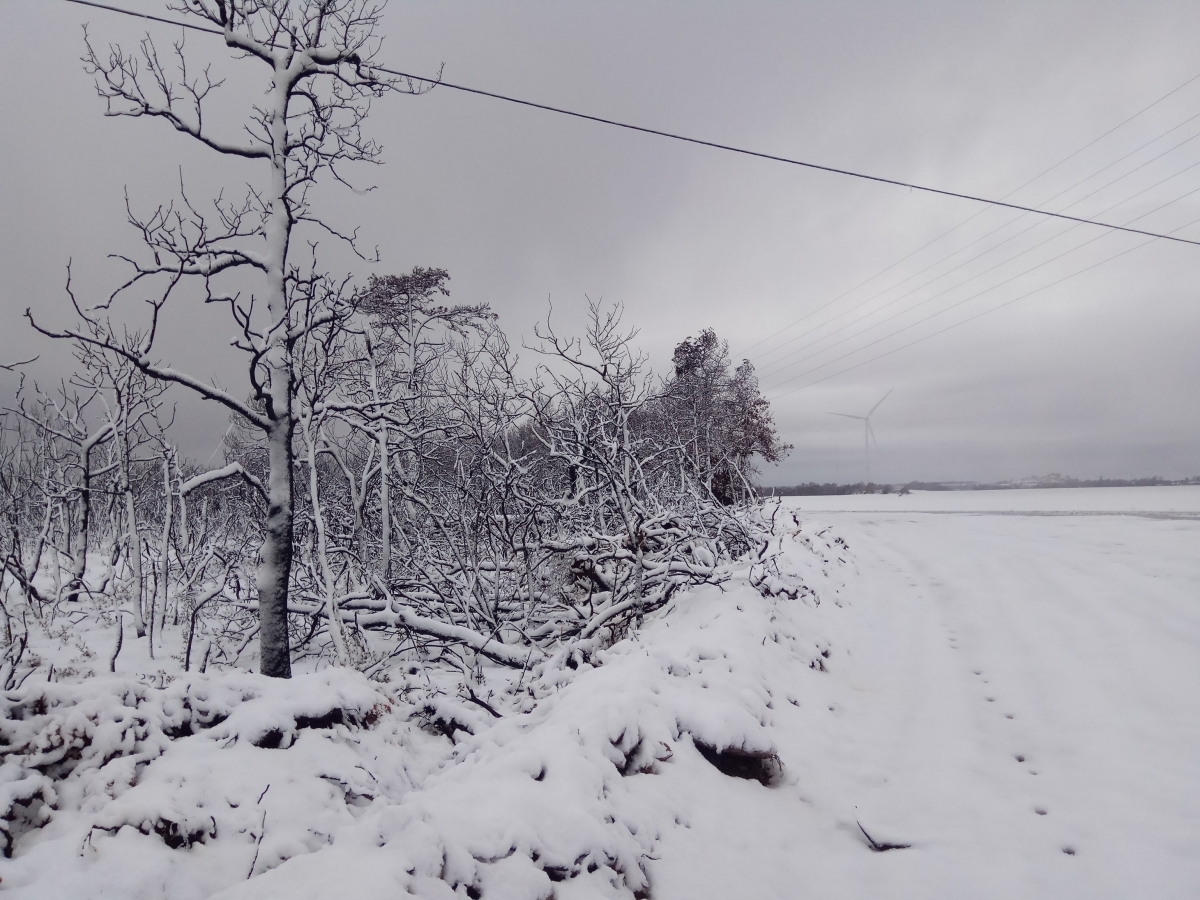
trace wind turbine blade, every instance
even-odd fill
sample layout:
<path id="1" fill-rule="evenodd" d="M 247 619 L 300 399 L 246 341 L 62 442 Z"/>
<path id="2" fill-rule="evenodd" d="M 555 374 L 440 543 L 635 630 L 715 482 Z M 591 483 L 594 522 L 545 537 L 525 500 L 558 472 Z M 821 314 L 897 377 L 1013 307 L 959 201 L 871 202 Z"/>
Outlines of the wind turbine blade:
<path id="1" fill-rule="evenodd" d="M 867 418 L 874 413 L 893 391 L 894 389 L 887 392 L 882 399 L 875 404 L 867 415 Z"/>
<path id="2" fill-rule="evenodd" d="M 867 425 L 867 429 L 870 435 L 871 439 L 874 443 L 878 449 L 879 445 L 877 439 L 874 433 L 873 428 L 868 421 Z"/>
<path id="3" fill-rule="evenodd" d="M 834 412 L 830 412 L 827 414 L 859 420 L 865 421 L 866 417 L 859 416 L 847 414 L 838 413 Z"/>

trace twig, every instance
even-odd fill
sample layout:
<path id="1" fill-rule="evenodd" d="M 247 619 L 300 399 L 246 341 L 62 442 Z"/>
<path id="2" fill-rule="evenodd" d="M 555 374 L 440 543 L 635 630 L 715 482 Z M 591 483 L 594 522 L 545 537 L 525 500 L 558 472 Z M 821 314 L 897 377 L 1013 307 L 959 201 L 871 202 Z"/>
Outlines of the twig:
<path id="1" fill-rule="evenodd" d="M 876 852 L 882 852 L 890 850 L 911 848 L 911 844 L 906 844 L 882 842 L 876 842 L 865 830 L 859 821 L 856 818 L 856 823 L 864 836 L 867 840 L 871 849 Z"/>
<path id="2" fill-rule="evenodd" d="M 474 703 L 482 708 L 496 718 L 502 718 L 502 715 L 494 708 L 476 695 L 469 685 L 464 685 L 469 696 L 467 700 Z"/>
<path id="3" fill-rule="evenodd" d="M 257 837 L 255 851 L 251 866 L 247 876 L 247 881 L 253 876 L 260 850 L 262 841 L 265 834 L 265 823 L 267 811 L 264 808 L 260 826 L 259 833 Z M 268 784 L 258 799 L 257 804 L 261 804 L 263 798 L 271 786 L 268 782 Z"/>

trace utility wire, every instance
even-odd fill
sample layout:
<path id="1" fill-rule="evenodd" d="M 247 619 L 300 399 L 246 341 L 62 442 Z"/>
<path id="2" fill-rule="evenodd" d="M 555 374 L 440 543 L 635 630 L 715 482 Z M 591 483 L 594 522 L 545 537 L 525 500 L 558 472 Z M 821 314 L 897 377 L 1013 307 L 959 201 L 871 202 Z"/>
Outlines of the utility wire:
<path id="1" fill-rule="evenodd" d="M 963 299 L 945 308 L 887 334 L 851 351 L 796 375 L 766 390 L 775 390 L 826 367 L 861 352 L 866 349 L 961 306 L 980 296 L 1012 282 L 1032 271 L 1043 267 L 1083 248 L 1105 237 L 1108 233 L 1098 235 L 1033 267 Z M 833 374 L 837 375 L 910 346 L 995 310 L 1059 284 L 1066 280 L 1150 243 L 1146 241 L 1110 257 L 1004 303 L 992 309 L 971 317 L 953 325 Z M 1200 191 L 1198 187 L 1191 191 L 1131 220 L 1137 221 Z M 832 375 L 774 396 L 775 401 L 826 379 Z M 1200 221 L 1196 219 L 1172 231 L 1178 232 Z"/>
<path id="2" fill-rule="evenodd" d="M 1073 225 L 978 273 L 886 319 L 869 326 L 853 335 L 814 353 L 791 362 L 785 361 L 898 302 L 950 275 L 967 265 L 991 253 L 1042 224 L 1047 220 L 1039 220 L 922 284 L 908 290 L 866 314 L 858 320 L 852 320 L 776 359 L 763 367 L 760 377 L 775 377 L 806 360 L 895 318 L 980 277 L 1032 251 L 1069 233 L 1080 226 Z M 1067 206 L 1068 209 L 1086 200 L 1187 143 L 1200 137 L 1198 133 L 1090 192 Z M 902 282 L 876 294 L 821 324 L 797 335 L 775 349 L 778 350 L 821 329 L 842 317 L 859 309 L 903 283 Z M 1170 181 L 1200 165 L 1199 160 L 1102 210 L 1099 214 L 1105 214 Z M 969 245 L 936 262 L 910 277 L 914 277 L 1021 219 L 1026 215 L 1022 214 Z M 1090 176 L 1059 193 L 1056 197 L 1070 190 L 1094 176 Z"/>
<path id="3" fill-rule="evenodd" d="M 836 362 L 854 355 L 928 321 L 1021 278 L 1085 247 L 1106 235 L 1100 234 L 1088 240 L 949 305 L 916 321 L 900 327 L 841 355 L 767 387 L 766 390 L 775 390 Z M 1059 234 L 991 267 L 978 275 L 950 287 L 919 302 L 897 312 L 789 365 L 786 369 L 792 369 L 872 330 L 895 320 L 968 283 L 975 278 L 991 272 L 1048 242 L 1064 236 L 1080 226 L 1072 225 Z M 1200 191 L 1199 187 L 1129 221 L 1137 221 Z M 774 376 L 781 375 L 783 370 L 775 372 Z"/>
<path id="4" fill-rule="evenodd" d="M 1097 235 L 1078 245 L 956 302 L 917 321 L 901 327 L 833 359 L 770 386 L 768 390 L 776 389 L 818 370 L 862 351 L 958 307 L 1077 251 L 1104 237 L 1107 233 Z M 946 289 L 861 330 L 789 366 L 794 367 L 829 350 L 918 308 L 972 280 L 968 280 Z M 1129 220 L 1130 223 L 1138 221 L 1199 192 L 1200 186 Z M 989 272 L 1050 241 L 1044 241 L 1009 259 L 995 265 L 982 274 Z M 1067 234 L 1080 226 L 1074 225 L 1048 240 L 1054 240 Z M 1147 189 L 1108 209 L 1113 209 L 1151 189 Z M 1192 166 L 1200 165 L 1200 161 Z"/>
<path id="5" fill-rule="evenodd" d="M 68 2 L 156 22 L 217 35 L 224 38 L 224 32 L 219 29 L 203 26 L 193 23 L 180 21 L 97 2 L 93 0 L 65 0 Z"/>
<path id="6" fill-rule="evenodd" d="M 973 214 L 912 252 L 818 307 L 745 348 L 745 352 L 750 351 L 822 311 L 865 285 L 895 268 L 975 219 L 987 210 L 983 209 Z M 1198 73 L 1131 115 L 1095 138 L 1009 192 L 1000 199 L 1006 200 L 1088 149 L 1180 91 L 1200 78 Z M 1191 121 L 1191 118 L 1158 136 L 1157 140 Z M 1041 203 L 1043 205 L 1060 196 L 1061 192 Z M 769 350 L 757 355 L 756 359 L 775 351 Z M 936 262 L 920 271 L 924 272 L 937 263 Z M 1113 165 L 1130 155 L 1110 163 Z M 892 287 L 903 284 L 907 278 Z M 1092 177 L 1099 173 L 1102 169 L 1094 173 Z M 1143 144 L 1138 150 L 1149 144 Z M 943 257 L 939 262 L 949 257 Z"/>
<path id="7" fill-rule="evenodd" d="M 664 138 L 814 170 L 905 188 L 931 194 L 996 206 L 1148 237 L 1199 246 L 1200 241 L 1057 213 L 983 197 L 820 164 L 710 141 L 575 111 L 475 88 L 379 66 L 369 66 L 370 69 L 414 81 L 499 100 L 527 107 Z M 224 32 L 217 29 L 151 15 L 89 0 L 65 0 L 77 4 L 189 29 L 223 36 Z"/>
<path id="8" fill-rule="evenodd" d="M 1179 237 L 1175 234 L 1180 228 L 1168 233 L 1159 233 L 1078 217 L 1048 211 L 999 200 L 912 183 L 856 171 L 814 163 L 687 136 L 652 128 L 632 124 L 526 100 L 476 88 L 450 83 L 439 78 L 434 79 L 381 66 L 371 66 L 376 70 L 412 81 L 416 81 L 515 104 L 606 125 L 697 145 L 767 160 L 840 175 L 901 187 L 906 187 L 912 190 L 985 204 L 989 206 L 1005 208 L 1046 217 L 1101 227 L 1109 230 L 1137 234 L 1152 239 L 1050 284 L 1009 301 L 999 307 L 989 310 L 914 341 L 834 374 L 836 375 L 918 343 L 1014 302 L 1058 284 L 1068 279 L 1141 247 L 1157 239 L 1200 246 L 1200 241 Z M 66 0 L 72 3 L 170 25 L 221 36 L 225 33 L 220 30 L 152 15 L 89 0 Z M 1046 171 L 1050 171 L 1105 137 L 1145 111 L 1141 110 L 1119 124 Z M 1159 103 L 1200 77 L 1199 74 L 1149 105 L 1146 110 Z M 796 388 L 776 398 L 782 397 L 801 389 Z M 1027 185 L 1040 178 L 1044 172 L 1025 184 Z M 834 376 L 832 375 L 811 383 L 815 384 Z M 1103 235 L 1085 243 L 1089 244 Z M 946 309 L 932 315 L 940 315 Z M 1012 196 L 1013 191 L 1004 196 Z M 860 352 L 863 348 L 859 348 L 856 352 Z M 931 316 L 921 321 L 927 321 Z M 804 373 L 796 378 L 803 377 Z M 961 305 L 965 300 L 956 305 Z"/>
<path id="9" fill-rule="evenodd" d="M 878 291 L 866 299 L 837 314 L 818 325 L 812 327 L 761 353 L 755 357 L 751 357 L 752 361 L 757 362 L 780 351 L 794 343 L 847 315 L 854 312 L 874 300 L 899 287 L 905 283 L 935 268 L 944 262 L 965 251 L 1025 217 L 1028 213 L 1022 213 L 1001 224 L 978 238 L 930 263 L 926 266 L 884 289 Z M 858 285 L 784 327 L 769 335 L 747 349 L 753 348 L 791 328 L 827 308 L 835 302 L 843 298 L 868 282 L 883 274 L 922 250 L 966 224 L 987 210 L 981 210 L 952 229 L 946 232 L 907 256 Z M 1038 206 L 1043 206 L 1053 201 L 1132 156 L 1166 136 L 1200 117 L 1200 113 L 1196 113 L 1183 121 L 1085 177 L 1041 202 Z M 1146 161 L 1115 179 L 1067 205 L 1064 209 L 1069 209 L 1092 196 L 1098 192 L 1133 174 L 1156 160 L 1200 136 L 1198 133 L 1154 157 Z M 762 374 L 806 347 L 812 346 L 813 341 L 768 363 L 762 363 Z M 921 286 L 926 286 L 939 278 L 947 276 L 971 261 L 985 254 L 979 254 Z M 1022 187 L 1026 186 L 1041 177 L 1040 175 L 1026 182 Z M 1041 173 L 1045 174 L 1062 163 L 1061 162 Z M 1023 188 L 1018 188 L 1006 196 L 1010 196 Z M 991 249 L 996 249 L 1008 240 L 996 245 Z M 1094 144 L 1095 140 L 1086 145 L 1083 149 Z M 908 296 L 917 288 L 907 292 L 904 296 Z M 1116 129 L 1111 129 L 1105 134 L 1109 134 Z M 1031 229 L 1026 228 L 1020 235 Z M 1200 78 L 1198 74 L 1193 80 Z M 1071 156 L 1077 155 L 1078 151 Z M 819 337 L 818 341 L 824 339 Z"/>
<path id="10" fill-rule="evenodd" d="M 1000 310 L 1017 302 L 1055 286 L 1150 244 L 1153 240 L 1147 240 L 1050 283 L 1013 298 L 996 306 L 959 321 L 939 330 L 828 375 L 775 396 L 773 400 L 778 400 L 797 392 L 811 387 L 945 333 L 953 329 Z M 1200 222 L 1200 217 L 1172 231 L 1181 231 Z"/>

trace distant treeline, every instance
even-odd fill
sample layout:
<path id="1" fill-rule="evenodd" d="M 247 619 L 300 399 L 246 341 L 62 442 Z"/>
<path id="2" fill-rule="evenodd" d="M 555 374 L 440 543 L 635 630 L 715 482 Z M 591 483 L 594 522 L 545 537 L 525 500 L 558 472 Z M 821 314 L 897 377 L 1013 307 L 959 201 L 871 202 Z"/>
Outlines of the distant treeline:
<path id="1" fill-rule="evenodd" d="M 878 484 L 873 482 L 846 484 L 812 482 L 789 486 L 761 487 L 760 492 L 765 496 L 827 496 L 832 495 L 905 493 L 916 490 L 925 491 L 1002 490 L 1021 489 L 1192 485 L 1200 485 L 1200 475 L 1182 479 L 1167 479 L 1160 476 L 1132 479 L 1077 479 L 1061 476 L 1052 476 L 1047 478 L 991 483 L 965 482 L 932 482 L 912 481 L 902 485 Z"/>
<path id="2" fill-rule="evenodd" d="M 818 496 L 860 494 L 891 493 L 899 489 L 891 485 L 877 484 L 872 482 L 851 484 L 819 483 L 811 482 L 806 484 L 778 487 L 761 487 L 760 492 L 765 496 Z"/>
<path id="3" fill-rule="evenodd" d="M 1112 487 L 1135 486 L 1163 486 L 1200 484 L 1200 476 L 1195 476 L 1183 479 L 1165 479 L 1159 476 L 1135 479 L 1109 479 L 1105 478 L 1080 480 L 1072 478 L 1067 478 L 1060 481 L 1032 484 L 1003 484 L 980 486 L 991 488 L 1016 487 Z"/>

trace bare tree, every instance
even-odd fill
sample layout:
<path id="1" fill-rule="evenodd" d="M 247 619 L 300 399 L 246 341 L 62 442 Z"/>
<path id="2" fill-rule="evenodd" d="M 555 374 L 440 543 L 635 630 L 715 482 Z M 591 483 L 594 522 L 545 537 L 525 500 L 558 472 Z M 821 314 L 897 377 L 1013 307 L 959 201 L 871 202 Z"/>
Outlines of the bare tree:
<path id="1" fill-rule="evenodd" d="M 115 435 L 112 425 L 106 421 L 96 422 L 90 408 L 98 405 L 99 391 L 93 387 L 82 394 L 63 383 L 57 395 L 38 393 L 37 414 L 27 412 L 23 403 L 17 412 L 60 447 L 68 448 L 74 459 L 64 459 L 62 481 L 56 486 L 63 512 L 63 528 L 66 554 L 71 560 L 67 600 L 75 603 L 85 586 L 83 580 L 86 569 L 91 523 L 94 452 Z"/>
<path id="2" fill-rule="evenodd" d="M 102 307 L 75 307 L 87 328 L 40 329 L 43 333 L 95 343 L 123 356 L 152 378 L 179 384 L 229 409 L 264 436 L 268 454 L 267 511 L 256 581 L 260 622 L 260 664 L 263 674 L 288 678 L 291 669 L 287 614 L 293 538 L 293 437 L 297 421 L 295 345 L 310 330 L 336 319 L 345 296 L 317 266 L 314 242 L 308 255 L 294 249 L 296 228 L 308 225 L 354 245 L 355 234 L 341 234 L 314 212 L 309 191 L 323 173 L 344 182 L 346 163 L 378 161 L 380 148 L 361 133 L 371 99 L 392 88 L 416 92 L 411 83 L 398 83 L 373 68 L 382 0 L 188 0 L 167 5 L 173 11 L 219 28 L 235 58 L 265 66 L 266 84 L 263 99 L 252 104 L 241 134 L 220 135 L 203 115 L 208 98 L 221 85 L 208 68 L 190 65 L 182 40 L 173 45 L 173 61 L 163 57 L 148 36 L 133 54 L 114 46 L 102 55 L 88 42 L 84 60 L 111 115 L 156 118 L 216 153 L 262 164 L 262 178 L 238 203 L 218 197 L 207 214 L 182 192 L 179 200 L 146 214 L 128 213 L 148 252 L 144 257 L 124 257 L 134 272 Z M 154 357 L 159 321 L 180 284 L 191 277 L 204 282 L 206 302 L 225 305 L 240 332 L 233 344 L 248 356 L 249 401 L 174 368 Z M 134 342 L 122 339 L 102 315 L 116 296 L 138 287 L 148 289 L 150 322 Z M 258 277 L 253 292 L 247 293 L 244 273 Z"/>

